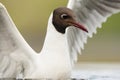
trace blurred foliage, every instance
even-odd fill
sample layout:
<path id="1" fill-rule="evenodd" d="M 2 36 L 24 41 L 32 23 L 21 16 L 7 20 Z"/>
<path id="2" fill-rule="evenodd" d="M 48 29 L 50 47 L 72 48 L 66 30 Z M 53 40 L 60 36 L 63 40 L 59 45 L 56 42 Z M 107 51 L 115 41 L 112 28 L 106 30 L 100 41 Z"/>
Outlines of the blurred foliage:
<path id="1" fill-rule="evenodd" d="M 66 6 L 67 2 L 67 0 L 30 0 L 0 0 L 0 2 L 4 4 L 6 7 L 10 15 L 17 26 L 17 27 L 26 40 L 31 46 L 32 47 L 38 52 L 39 52 L 42 47 L 44 40 L 45 35 L 47 26 L 47 22 L 50 14 L 53 10 L 54 9 L 61 6 Z M 120 12 L 119 14 L 113 15 L 113 16 L 109 18 L 107 22 L 103 24 L 103 28 L 102 29 L 98 29 L 98 33 L 93 38 L 88 40 L 88 44 L 85 45 L 85 50 L 82 51 L 83 55 L 80 56 L 80 60 L 83 61 L 120 61 L 120 42 L 120 35 L 119 37 L 120 31 Z"/>

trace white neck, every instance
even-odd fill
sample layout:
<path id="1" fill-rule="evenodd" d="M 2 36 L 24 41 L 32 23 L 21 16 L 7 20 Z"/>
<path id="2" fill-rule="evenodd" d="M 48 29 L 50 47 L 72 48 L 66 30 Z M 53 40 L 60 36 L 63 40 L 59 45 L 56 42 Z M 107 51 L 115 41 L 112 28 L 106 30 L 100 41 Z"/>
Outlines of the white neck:
<path id="1" fill-rule="evenodd" d="M 51 16 L 50 16 L 48 24 L 49 24 L 47 30 L 47 32 L 45 40 L 43 47 L 42 52 L 49 54 L 53 55 L 52 54 L 54 55 L 54 53 L 57 55 L 63 55 L 61 54 L 66 55 L 69 57 L 69 53 L 66 51 L 68 51 L 67 48 L 67 41 L 66 43 L 67 39 L 66 41 L 66 35 L 61 33 L 57 31 L 52 23 L 52 13 Z"/>

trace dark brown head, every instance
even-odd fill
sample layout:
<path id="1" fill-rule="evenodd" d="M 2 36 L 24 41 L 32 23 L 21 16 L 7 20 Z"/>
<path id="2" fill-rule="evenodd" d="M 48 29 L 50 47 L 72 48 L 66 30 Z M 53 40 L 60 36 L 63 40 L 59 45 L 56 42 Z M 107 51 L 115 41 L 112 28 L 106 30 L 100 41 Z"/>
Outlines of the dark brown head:
<path id="1" fill-rule="evenodd" d="M 61 7 L 56 9 L 55 9 L 53 13 L 53 17 L 52 22 L 55 27 L 57 31 L 63 34 L 65 33 L 67 27 L 72 26 L 79 28 L 84 31 L 87 32 L 88 32 L 86 28 L 78 23 L 76 17 L 76 16 L 72 10 L 65 7 Z"/>

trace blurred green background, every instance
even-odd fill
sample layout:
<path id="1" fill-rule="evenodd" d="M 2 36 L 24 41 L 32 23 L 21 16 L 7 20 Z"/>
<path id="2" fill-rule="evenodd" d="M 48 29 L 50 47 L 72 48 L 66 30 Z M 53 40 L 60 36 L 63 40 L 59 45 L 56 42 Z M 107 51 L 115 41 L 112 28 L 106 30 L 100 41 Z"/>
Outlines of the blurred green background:
<path id="1" fill-rule="evenodd" d="M 41 49 L 44 41 L 47 25 L 47 22 L 50 14 L 53 10 L 54 9 L 60 6 L 66 6 L 67 2 L 67 0 L 0 0 L 0 2 L 4 4 L 6 7 L 9 13 L 17 27 L 25 39 L 30 45 L 32 48 L 38 52 L 40 52 Z M 96 61 L 113 62 L 120 62 L 120 12 L 119 14 L 113 15 L 113 16 L 109 18 L 107 22 L 103 24 L 103 28 L 102 29 L 98 29 L 98 31 L 97 35 L 94 35 L 94 37 L 90 39 L 88 39 L 88 43 L 85 45 L 85 49 L 82 52 L 83 54 L 79 56 L 79 61 Z"/>

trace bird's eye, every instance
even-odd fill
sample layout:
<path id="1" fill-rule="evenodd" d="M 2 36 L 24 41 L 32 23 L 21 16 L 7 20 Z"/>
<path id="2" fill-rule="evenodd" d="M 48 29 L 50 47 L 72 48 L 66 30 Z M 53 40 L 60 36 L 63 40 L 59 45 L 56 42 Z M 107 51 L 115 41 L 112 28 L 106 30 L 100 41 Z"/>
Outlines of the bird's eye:
<path id="1" fill-rule="evenodd" d="M 68 19 L 69 17 L 70 16 L 66 14 L 62 14 L 60 17 L 62 18 L 60 19 Z"/>

